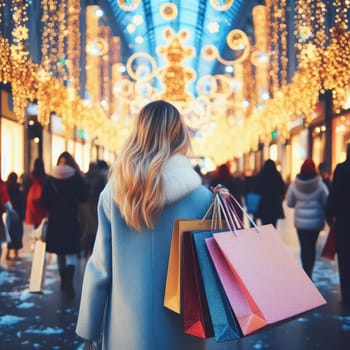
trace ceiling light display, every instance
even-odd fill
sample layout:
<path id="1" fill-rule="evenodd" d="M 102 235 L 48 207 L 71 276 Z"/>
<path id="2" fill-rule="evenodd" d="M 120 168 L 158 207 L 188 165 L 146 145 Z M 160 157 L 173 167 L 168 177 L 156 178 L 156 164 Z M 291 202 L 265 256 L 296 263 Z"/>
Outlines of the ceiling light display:
<path id="1" fill-rule="evenodd" d="M 86 48 L 87 53 L 88 53 L 95 56 L 102 56 L 107 53 L 108 46 L 105 40 L 101 38 L 97 38 L 94 40 L 92 40 L 87 43 Z"/>
<path id="2" fill-rule="evenodd" d="M 219 32 L 220 28 L 219 24 L 217 23 L 219 22 L 210 22 L 207 27 L 210 33 L 215 33 Z"/>
<path id="3" fill-rule="evenodd" d="M 210 3 L 212 7 L 218 11 L 224 11 L 229 10 L 233 3 L 233 0 L 210 0 Z"/>
<path id="4" fill-rule="evenodd" d="M 132 11 L 136 9 L 139 5 L 140 4 L 140 0 L 118 0 L 117 2 L 120 8 L 125 11 Z"/>
<path id="5" fill-rule="evenodd" d="M 128 59 L 126 68 L 128 73 L 130 77 L 137 81 L 148 81 L 152 79 L 155 75 L 157 66 L 154 58 L 147 54 L 143 52 L 137 52 Z M 134 65 L 135 60 L 137 64 Z M 149 69 L 145 68 L 149 66 Z"/>
<path id="6" fill-rule="evenodd" d="M 177 17 L 178 13 L 178 10 L 176 5 L 172 3 L 167 3 L 160 6 L 160 13 L 163 18 L 167 20 L 173 20 Z"/>

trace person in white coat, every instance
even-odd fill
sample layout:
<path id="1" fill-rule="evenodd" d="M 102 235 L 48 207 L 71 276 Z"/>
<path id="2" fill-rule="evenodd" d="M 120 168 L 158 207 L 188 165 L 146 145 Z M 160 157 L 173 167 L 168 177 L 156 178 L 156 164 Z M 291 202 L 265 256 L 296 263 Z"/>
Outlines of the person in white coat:
<path id="1" fill-rule="evenodd" d="M 189 132 L 178 111 L 172 104 L 160 100 L 146 104 L 136 118 L 134 127 L 113 166 L 109 181 L 100 196 L 98 207 L 98 226 L 94 248 L 85 269 L 80 307 L 76 332 L 89 343 L 101 339 L 102 349 L 109 350 L 121 349 L 126 350 L 200 350 L 206 347 L 205 340 L 184 334 L 183 317 L 163 307 L 164 294 L 173 223 L 176 218 L 203 218 L 212 200 L 212 192 L 202 185 L 200 176 L 194 171 L 188 156 L 191 149 Z"/>
<path id="2" fill-rule="evenodd" d="M 329 192 L 321 177 L 316 170 L 315 164 L 311 158 L 306 158 L 302 165 L 300 172 L 296 177 L 295 181 L 291 183 L 288 189 L 286 198 L 288 207 L 295 208 L 294 217 L 294 224 L 296 228 L 300 245 L 300 255 L 303 268 L 311 279 L 316 255 L 316 245 L 319 235 L 325 224 L 325 211 Z"/>

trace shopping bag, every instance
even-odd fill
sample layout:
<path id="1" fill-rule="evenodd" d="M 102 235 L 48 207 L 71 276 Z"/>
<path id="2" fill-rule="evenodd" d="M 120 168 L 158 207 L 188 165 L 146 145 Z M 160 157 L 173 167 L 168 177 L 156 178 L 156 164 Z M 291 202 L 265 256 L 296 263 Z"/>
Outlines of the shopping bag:
<path id="1" fill-rule="evenodd" d="M 44 283 L 45 262 L 46 246 L 46 242 L 41 240 L 37 240 L 34 244 L 33 260 L 32 263 L 30 276 L 29 291 L 33 293 L 42 292 Z"/>
<path id="2" fill-rule="evenodd" d="M 183 247 L 182 251 L 183 255 L 183 263 L 182 267 L 183 277 L 183 306 L 184 328 L 185 333 L 194 336 L 205 339 L 213 336 L 213 331 L 207 304 L 200 273 L 191 231 L 183 232 Z"/>
<path id="3" fill-rule="evenodd" d="M 35 231 L 34 237 L 33 252 L 33 257 L 30 276 L 29 283 L 29 292 L 35 293 L 39 293 L 43 291 L 44 282 L 45 274 L 45 267 L 46 245 L 46 241 L 45 243 L 47 224 L 47 218 L 44 218 L 39 226 Z"/>
<path id="4" fill-rule="evenodd" d="M 1 243 L 1 242 L 5 242 L 9 243 L 11 242 L 11 238 L 9 234 L 9 216 L 7 212 L 4 212 L 0 218 L 0 245 Z"/>
<path id="5" fill-rule="evenodd" d="M 230 305 L 234 313 L 243 335 L 247 335 L 267 325 L 267 322 L 257 305 L 251 298 L 247 298 L 245 293 L 242 289 L 236 277 L 231 271 L 214 238 L 207 238 L 205 241 L 208 251 L 222 286 L 225 292 Z"/>
<path id="6" fill-rule="evenodd" d="M 331 260 L 334 260 L 335 258 L 336 252 L 336 248 L 335 229 L 334 225 L 332 225 L 329 232 L 324 245 L 321 252 L 321 257 Z"/>
<path id="7" fill-rule="evenodd" d="M 173 226 L 172 238 L 168 263 L 168 267 L 164 297 L 164 306 L 177 313 L 181 313 L 181 256 L 182 236 L 184 231 L 203 230 L 207 230 L 211 228 L 213 222 L 209 219 L 176 219 Z"/>
<path id="8" fill-rule="evenodd" d="M 213 233 L 214 238 L 230 269 L 246 298 L 258 307 L 267 324 L 278 322 L 325 304 L 326 302 L 292 253 L 284 243 L 272 224 L 243 229 L 232 232 Z"/>
<path id="9" fill-rule="evenodd" d="M 215 230 L 211 231 L 196 231 L 192 232 L 201 278 L 203 282 L 204 290 L 216 342 L 227 341 L 240 338 L 242 335 L 240 327 L 233 312 L 219 279 L 205 243 L 206 239 L 212 237 L 214 232 L 220 232 Z"/>

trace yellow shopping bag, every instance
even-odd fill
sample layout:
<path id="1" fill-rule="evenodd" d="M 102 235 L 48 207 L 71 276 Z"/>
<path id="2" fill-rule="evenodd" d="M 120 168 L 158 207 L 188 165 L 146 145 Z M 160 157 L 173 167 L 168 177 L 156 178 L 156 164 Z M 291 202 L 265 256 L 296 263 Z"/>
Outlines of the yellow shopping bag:
<path id="1" fill-rule="evenodd" d="M 181 314 L 181 265 L 182 237 L 184 232 L 188 231 L 207 230 L 212 228 L 212 220 L 204 219 L 176 219 L 174 223 L 172 237 L 171 245 L 168 263 L 168 267 L 165 291 L 164 300 L 164 306 L 177 313 Z"/>

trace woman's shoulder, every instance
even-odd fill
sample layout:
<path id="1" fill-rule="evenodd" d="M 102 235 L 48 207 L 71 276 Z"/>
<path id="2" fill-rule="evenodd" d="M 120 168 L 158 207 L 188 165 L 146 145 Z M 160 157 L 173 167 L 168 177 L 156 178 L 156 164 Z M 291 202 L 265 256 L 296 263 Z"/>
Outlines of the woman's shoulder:
<path id="1" fill-rule="evenodd" d="M 203 185 L 201 185 L 195 189 L 183 198 L 182 198 L 181 202 L 184 203 L 188 203 L 186 204 L 198 206 L 199 205 L 205 207 L 209 207 L 209 206 L 213 199 L 213 194 L 208 188 Z"/>

